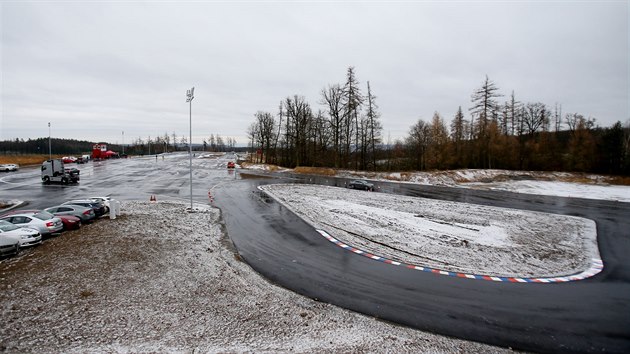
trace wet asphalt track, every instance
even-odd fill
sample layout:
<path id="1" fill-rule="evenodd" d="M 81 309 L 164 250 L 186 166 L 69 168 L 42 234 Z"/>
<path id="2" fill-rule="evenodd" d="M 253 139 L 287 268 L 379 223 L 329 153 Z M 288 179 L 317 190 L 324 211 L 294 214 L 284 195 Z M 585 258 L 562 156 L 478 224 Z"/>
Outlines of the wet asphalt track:
<path id="1" fill-rule="evenodd" d="M 630 203 L 623 203 L 437 187 L 378 183 L 382 192 L 580 216 L 596 220 L 600 251 L 605 267 L 602 273 L 588 280 L 557 284 L 532 284 L 502 283 L 446 277 L 390 265 L 350 253 L 329 242 L 303 221 L 274 201 L 260 195 L 256 188 L 257 184 L 283 182 L 314 183 L 344 186 L 343 179 L 283 175 L 281 179 L 267 178 L 230 172 L 225 169 L 226 159 L 193 159 L 193 198 L 195 202 L 207 203 L 209 189 L 221 208 L 228 232 L 242 257 L 255 269 L 274 282 L 307 296 L 380 318 L 436 333 L 518 349 L 542 352 L 630 352 Z M 95 195 L 108 195 L 121 200 L 147 200 L 151 194 L 159 199 L 189 199 L 187 155 L 167 155 L 164 160 L 155 157 L 97 162 L 80 165 L 82 181 L 76 186 L 42 185 L 39 181 L 39 170 L 26 168 L 17 173 L 0 174 L 0 198 L 28 200 L 30 208 L 43 208 L 71 199 Z"/>

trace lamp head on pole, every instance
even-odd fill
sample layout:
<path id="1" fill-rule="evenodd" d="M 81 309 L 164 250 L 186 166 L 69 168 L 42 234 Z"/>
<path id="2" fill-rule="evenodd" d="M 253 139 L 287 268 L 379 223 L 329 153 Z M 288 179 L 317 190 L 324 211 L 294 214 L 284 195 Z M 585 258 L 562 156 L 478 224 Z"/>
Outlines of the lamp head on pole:
<path id="1" fill-rule="evenodd" d="M 186 94 L 187 98 L 186 102 L 189 102 L 193 100 L 194 96 L 194 87 L 192 87 L 189 91 L 188 89 Z"/>

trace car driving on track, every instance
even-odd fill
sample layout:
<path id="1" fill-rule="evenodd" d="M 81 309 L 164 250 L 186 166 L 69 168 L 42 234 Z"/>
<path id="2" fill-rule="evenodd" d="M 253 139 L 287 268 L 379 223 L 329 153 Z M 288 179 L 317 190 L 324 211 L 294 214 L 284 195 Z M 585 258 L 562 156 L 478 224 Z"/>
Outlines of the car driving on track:
<path id="1" fill-rule="evenodd" d="M 355 180 L 348 183 L 348 188 L 355 189 L 370 191 L 374 191 L 374 185 L 364 180 Z"/>

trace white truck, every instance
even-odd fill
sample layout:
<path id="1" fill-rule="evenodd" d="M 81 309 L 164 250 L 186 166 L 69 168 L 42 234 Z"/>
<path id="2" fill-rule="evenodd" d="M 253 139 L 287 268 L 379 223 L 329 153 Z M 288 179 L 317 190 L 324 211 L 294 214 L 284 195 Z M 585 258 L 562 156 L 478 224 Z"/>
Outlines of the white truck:
<path id="1" fill-rule="evenodd" d="M 65 184 L 73 183 L 77 183 L 79 180 L 79 171 L 75 169 L 71 170 L 66 170 L 63 161 L 60 159 L 51 159 L 43 162 L 41 168 L 41 178 L 44 183 L 57 182 Z"/>

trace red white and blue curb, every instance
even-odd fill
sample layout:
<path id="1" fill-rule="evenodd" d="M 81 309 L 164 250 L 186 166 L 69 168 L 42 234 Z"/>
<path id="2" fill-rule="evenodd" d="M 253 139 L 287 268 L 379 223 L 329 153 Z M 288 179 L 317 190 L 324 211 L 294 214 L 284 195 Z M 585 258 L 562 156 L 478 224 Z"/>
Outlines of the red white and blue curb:
<path id="1" fill-rule="evenodd" d="M 592 260 L 590 268 L 580 273 L 572 275 L 557 277 L 537 278 L 505 277 L 471 274 L 447 271 L 426 267 L 403 263 L 388 259 L 356 248 L 346 244 L 341 241 L 336 239 L 323 230 L 316 229 L 316 231 L 329 241 L 343 249 L 368 258 L 388 264 L 431 273 L 437 275 L 448 276 L 462 278 L 482 280 L 498 282 L 527 283 L 560 283 L 581 280 L 589 278 L 599 273 L 603 270 L 603 261 L 599 258 L 592 258 Z"/>

